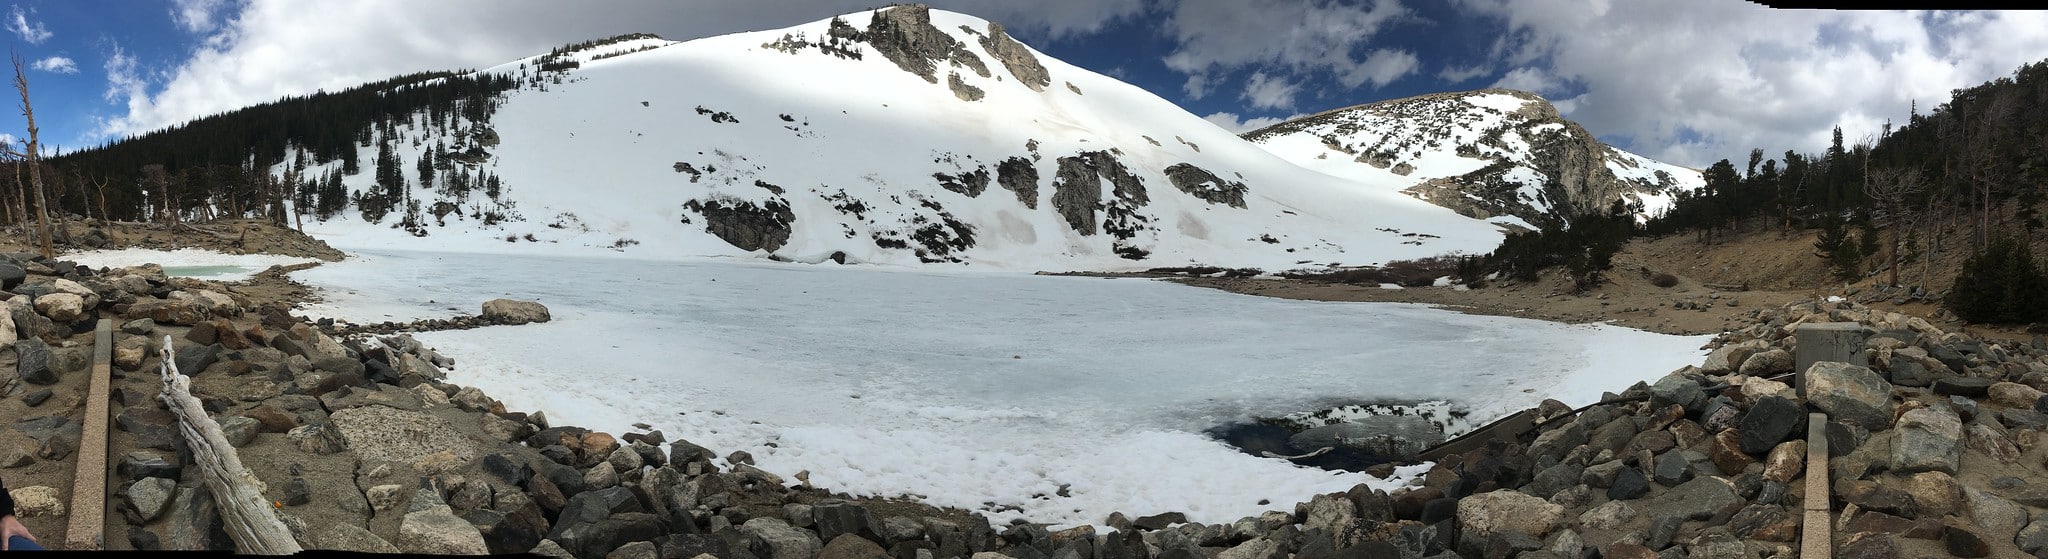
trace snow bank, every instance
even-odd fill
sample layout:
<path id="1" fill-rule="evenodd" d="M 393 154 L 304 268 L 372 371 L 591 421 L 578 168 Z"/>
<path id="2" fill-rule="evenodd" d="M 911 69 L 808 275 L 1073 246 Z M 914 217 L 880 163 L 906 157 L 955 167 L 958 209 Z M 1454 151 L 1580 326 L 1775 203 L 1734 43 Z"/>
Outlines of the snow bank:
<path id="1" fill-rule="evenodd" d="M 242 281 L 273 265 L 292 265 L 319 261 L 315 259 L 266 254 L 229 254 L 205 249 L 185 248 L 170 251 L 138 248 L 89 251 L 65 254 L 62 258 L 92 267 L 119 268 L 154 263 L 164 267 L 168 275 L 192 277 L 220 281 Z"/>

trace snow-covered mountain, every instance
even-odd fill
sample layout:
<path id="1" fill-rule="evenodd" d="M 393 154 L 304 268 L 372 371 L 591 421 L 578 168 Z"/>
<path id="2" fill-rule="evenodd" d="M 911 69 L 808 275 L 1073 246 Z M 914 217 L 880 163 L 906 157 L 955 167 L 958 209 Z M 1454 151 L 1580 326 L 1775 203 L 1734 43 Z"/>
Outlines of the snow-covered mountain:
<path id="1" fill-rule="evenodd" d="M 1391 188 L 1476 218 L 1528 226 L 1590 213 L 1605 213 L 1618 200 L 1643 217 L 1658 215 L 1671 205 L 1674 192 L 1704 185 L 1699 171 L 1651 160 L 1604 144 L 1578 124 L 1563 118 L 1552 104 L 1535 94 L 1503 88 L 1466 92 L 1434 94 L 1347 107 L 1284 122 L 1244 134 L 1244 138 L 1302 166 L 1358 181 L 1370 187 Z"/>
<path id="2" fill-rule="evenodd" d="M 561 252 L 609 249 L 640 257 L 737 256 L 910 265 L 932 263 L 1023 270 L 1114 270 L 1196 265 L 1289 269 L 1313 265 L 1366 265 L 1445 254 L 1489 252 L 1502 238 L 1502 228 L 1399 193 L 1413 179 L 1396 176 L 1370 188 L 1290 163 L 1144 90 L 1046 56 L 1009 37 L 998 23 L 913 5 L 862 12 L 791 28 L 675 42 L 647 36 L 596 42 L 479 71 L 518 78 L 524 86 L 504 93 L 485 124 L 423 113 L 369 128 L 364 138 L 389 139 L 407 185 L 412 227 L 400 227 L 407 203 L 372 223 L 353 208 L 307 229 L 341 246 Z M 432 189 L 421 185 L 410 171 L 422 156 L 451 162 Z M 450 173 L 494 176 L 489 197 L 449 187 Z M 345 178 L 349 192 L 372 192 L 375 172 Z"/>

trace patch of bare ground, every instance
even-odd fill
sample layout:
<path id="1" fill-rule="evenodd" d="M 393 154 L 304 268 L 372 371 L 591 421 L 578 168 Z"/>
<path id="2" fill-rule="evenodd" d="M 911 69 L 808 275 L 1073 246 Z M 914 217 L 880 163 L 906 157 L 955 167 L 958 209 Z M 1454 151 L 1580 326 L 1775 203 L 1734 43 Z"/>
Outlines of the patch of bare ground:
<path id="1" fill-rule="evenodd" d="M 1570 280 L 1558 269 L 1547 270 L 1534 281 L 1493 280 L 1483 288 L 1439 287 L 1384 288 L 1370 279 L 1356 283 L 1262 277 L 1175 277 L 1171 281 L 1245 294 L 1306 300 L 1422 303 L 1467 313 L 1519 317 L 1570 323 L 1604 322 L 1668 334 L 1710 334 L 1751 325 L 1757 310 L 1782 307 L 1786 303 L 1840 296 L 1879 310 L 1921 317 L 1946 329 L 1994 339 L 2030 339 L 2025 327 L 1963 324 L 1936 303 L 1969 253 L 1952 239 L 1947 250 L 1920 251 L 1900 265 L 1900 288 L 1887 285 L 1888 273 L 1873 259 L 1872 270 L 1853 283 L 1835 279 L 1813 249 L 1817 233 L 1758 227 L 1704 243 L 1692 234 L 1633 239 L 1617 254 L 1602 286 L 1574 294 Z M 1675 282 L 1663 288 L 1657 278 L 1668 273 Z M 1922 286 L 1922 296 L 1914 296 L 1911 286 Z M 1368 279 L 1371 274 L 1347 274 Z"/>

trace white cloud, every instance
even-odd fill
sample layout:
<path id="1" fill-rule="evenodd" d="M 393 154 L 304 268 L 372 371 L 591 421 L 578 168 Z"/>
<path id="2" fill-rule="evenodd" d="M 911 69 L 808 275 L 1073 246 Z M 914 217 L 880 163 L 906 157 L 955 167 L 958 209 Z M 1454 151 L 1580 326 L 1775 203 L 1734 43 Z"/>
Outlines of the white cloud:
<path id="1" fill-rule="evenodd" d="M 1371 83 L 1375 88 L 1380 87 L 1413 73 L 1419 68 L 1419 58 L 1412 51 L 1382 48 L 1374 50 L 1364 61 L 1340 74 L 1340 82 L 1349 87 L 1355 87 L 1361 83 Z"/>
<path id="2" fill-rule="evenodd" d="M 173 22 L 182 29 L 191 33 L 204 33 L 213 31 L 217 26 L 215 19 L 217 11 L 225 4 L 225 0 L 173 0 L 170 15 Z"/>
<path id="3" fill-rule="evenodd" d="M 1850 139 L 1874 135 L 1885 119 L 1904 122 L 1909 103 L 1918 100 L 1923 112 L 1949 98 L 1949 91 L 2008 75 L 2020 65 L 2048 57 L 2048 14 L 2033 12 L 1888 12 L 1780 11 L 1747 3 L 1680 0 L 1636 0 L 1585 5 L 1579 0 L 1459 0 L 1463 9 L 1508 25 L 1489 62 L 1518 66 L 1498 85 L 1560 95 L 1557 84 L 1569 82 L 1583 93 L 1559 102 L 1560 110 L 1598 135 L 1632 138 L 1631 150 L 1682 165 L 1701 167 L 1717 159 L 1739 157 L 1755 146 L 1775 155 L 1789 149 L 1815 153 L 1826 147 L 1831 129 L 1839 123 Z"/>
<path id="4" fill-rule="evenodd" d="M 1188 76 L 1184 91 L 1197 100 L 1210 92 L 1217 77 L 1244 68 L 1256 68 L 1269 78 L 1278 74 L 1299 78 L 1326 71 L 1348 88 L 1370 83 L 1377 87 L 1415 71 L 1419 62 L 1413 53 L 1381 48 L 1360 59 L 1353 52 L 1367 47 L 1383 27 L 1411 15 L 1397 0 L 1377 0 L 1369 6 L 1354 6 L 1332 0 L 1182 0 L 1174 4 L 1161 29 L 1178 45 L 1163 61 L 1168 68 Z"/>
<path id="5" fill-rule="evenodd" d="M 1258 117 L 1246 119 L 1235 113 L 1229 112 L 1217 112 L 1202 117 L 1206 120 L 1224 129 L 1236 134 L 1241 134 L 1305 116 L 1307 114 L 1297 114 L 1285 117 Z"/>
<path id="6" fill-rule="evenodd" d="M 807 2 L 759 2 L 752 0 L 621 0 L 589 11 L 551 0 L 310 0 L 287 2 L 183 1 L 174 8 L 174 20 L 188 6 L 205 5 L 212 31 L 185 60 L 149 73 L 157 87 L 138 87 L 140 74 L 126 74 L 133 79 L 109 85 L 127 98 L 124 113 L 102 118 L 88 140 L 141 133 L 202 116 L 287 96 L 342 89 L 409 72 L 484 67 L 540 53 L 563 44 L 633 32 L 651 32 L 676 41 L 743 31 L 781 28 L 872 8 L 876 3 L 866 0 L 822 0 Z M 1015 34 L 1059 38 L 1092 33 L 1117 20 L 1143 12 L 1143 0 L 1057 0 L 1028 4 L 997 0 L 931 0 L 932 7 L 982 16 L 1004 24 Z M 563 17 L 565 9 L 574 11 L 576 17 Z"/>
<path id="7" fill-rule="evenodd" d="M 1294 98 L 1300 89 L 1300 85 L 1289 81 L 1285 78 L 1272 76 L 1262 72 L 1255 72 L 1248 80 L 1240 99 L 1248 101 L 1252 109 L 1290 109 L 1294 107 Z"/>
<path id="8" fill-rule="evenodd" d="M 18 5 L 13 5 L 6 25 L 7 29 L 26 42 L 32 44 L 40 44 L 54 36 L 43 23 L 30 21 L 27 16 L 31 12 L 26 12 Z"/>
<path id="9" fill-rule="evenodd" d="M 32 69 L 63 74 L 77 74 L 79 71 L 74 60 L 61 56 L 52 56 L 35 62 L 30 65 Z"/>
<path id="10" fill-rule="evenodd" d="M 1493 72 L 1493 68 L 1484 65 L 1463 66 L 1447 66 L 1438 72 L 1437 77 L 1447 83 L 1452 84 L 1461 83 Z"/>
<path id="11" fill-rule="evenodd" d="M 1561 83 L 1541 68 L 1523 67 L 1512 70 L 1488 87 L 1520 90 L 1543 95 L 1552 95 L 1561 91 Z"/>

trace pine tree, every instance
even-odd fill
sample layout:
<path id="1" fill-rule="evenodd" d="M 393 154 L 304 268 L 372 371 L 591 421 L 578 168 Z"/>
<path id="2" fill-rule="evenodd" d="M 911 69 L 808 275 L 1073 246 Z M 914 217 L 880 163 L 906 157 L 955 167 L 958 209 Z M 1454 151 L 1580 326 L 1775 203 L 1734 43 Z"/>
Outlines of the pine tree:
<path id="1" fill-rule="evenodd" d="M 1989 242 L 1984 250 L 1971 257 L 1956 278 L 1946 300 L 1948 307 L 1966 320 L 1983 323 L 2028 323 L 2048 320 L 2048 279 L 2035 259 L 2028 244 L 2004 235 L 1997 235 Z"/>

